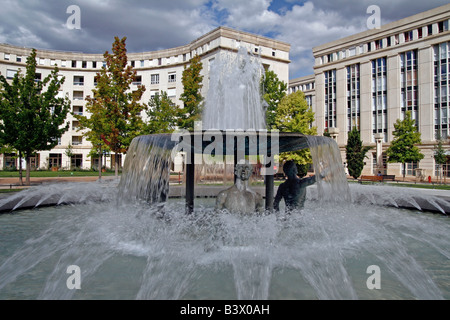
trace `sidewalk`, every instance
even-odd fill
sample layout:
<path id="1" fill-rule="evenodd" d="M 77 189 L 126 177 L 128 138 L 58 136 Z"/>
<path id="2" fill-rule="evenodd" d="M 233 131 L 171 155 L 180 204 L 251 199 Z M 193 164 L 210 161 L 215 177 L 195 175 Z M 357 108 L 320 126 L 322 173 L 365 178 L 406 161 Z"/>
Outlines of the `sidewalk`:
<path id="1" fill-rule="evenodd" d="M 46 183 L 71 182 L 93 182 L 98 180 L 99 176 L 76 176 L 72 177 L 68 176 L 68 177 L 30 177 L 31 186 L 34 186 Z M 0 189 L 18 189 L 27 188 L 30 186 L 23 186 L 19 185 L 19 178 L 15 177 L 11 178 L 0 178 Z M 115 179 L 115 176 L 102 176 L 102 180 L 108 180 Z M 25 182 L 25 178 L 23 178 L 23 182 Z"/>

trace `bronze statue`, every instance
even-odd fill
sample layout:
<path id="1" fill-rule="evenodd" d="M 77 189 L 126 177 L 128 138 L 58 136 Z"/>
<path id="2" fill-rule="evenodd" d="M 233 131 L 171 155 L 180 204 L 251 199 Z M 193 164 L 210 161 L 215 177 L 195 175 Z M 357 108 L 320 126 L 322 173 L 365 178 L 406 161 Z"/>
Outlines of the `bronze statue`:
<path id="1" fill-rule="evenodd" d="M 233 186 L 219 193 L 216 200 L 216 209 L 226 209 L 233 213 L 254 214 L 264 211 L 264 205 L 262 196 L 258 193 L 250 189 L 248 185 L 248 181 L 252 173 L 253 169 L 252 165 L 245 163 L 243 164 L 237 164 L 235 167 L 236 182 Z"/>

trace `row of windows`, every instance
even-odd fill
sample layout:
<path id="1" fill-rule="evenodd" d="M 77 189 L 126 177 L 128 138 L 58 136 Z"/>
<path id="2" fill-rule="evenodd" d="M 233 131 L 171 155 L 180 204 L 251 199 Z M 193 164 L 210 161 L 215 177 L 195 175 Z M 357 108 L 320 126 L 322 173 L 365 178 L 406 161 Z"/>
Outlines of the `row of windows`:
<path id="1" fill-rule="evenodd" d="M 165 58 L 158 58 L 146 60 L 134 60 L 128 61 L 128 65 L 132 66 L 133 68 L 137 68 L 149 66 L 159 66 L 177 63 L 181 61 L 185 62 L 188 60 L 187 54 Z M 70 68 L 81 68 L 85 69 L 88 68 L 97 69 L 102 67 L 106 67 L 106 61 L 94 61 L 64 60 L 60 60 L 59 67 Z M 57 60 L 53 59 L 40 58 L 36 58 L 36 63 L 39 65 L 44 65 L 57 66 Z M 15 55 L 15 62 L 26 62 L 26 57 Z M 12 55 L 8 53 L 4 53 L 3 57 L 5 61 L 12 61 Z"/>
<path id="2" fill-rule="evenodd" d="M 73 76 L 73 85 L 76 86 L 84 86 L 85 82 L 84 81 L 84 76 Z M 160 82 L 160 75 L 158 74 L 152 74 L 150 83 L 153 84 L 159 84 Z M 13 79 L 17 72 L 17 70 L 9 69 L 7 69 L 6 76 L 7 79 Z M 177 80 L 176 73 L 173 72 L 168 74 L 168 82 L 171 83 L 175 83 Z M 142 83 L 142 76 L 138 74 L 132 83 L 134 85 L 141 85 Z M 42 74 L 40 73 L 36 73 L 35 76 L 35 80 L 37 81 L 41 81 L 42 79 Z M 98 85 L 97 84 L 97 77 L 94 77 L 94 86 Z"/>
<path id="3" fill-rule="evenodd" d="M 372 51 L 385 48 L 423 38 L 424 37 L 444 32 L 449 30 L 449 19 L 435 23 L 420 27 L 416 29 L 407 31 L 363 44 L 345 49 L 319 57 L 318 62 L 319 65 L 339 60 Z"/>
<path id="4" fill-rule="evenodd" d="M 315 84 L 314 82 L 310 82 L 308 83 L 299 85 L 291 86 L 290 87 L 290 93 L 297 92 L 295 91 L 300 91 L 304 92 L 309 90 L 313 90 L 315 88 Z"/>

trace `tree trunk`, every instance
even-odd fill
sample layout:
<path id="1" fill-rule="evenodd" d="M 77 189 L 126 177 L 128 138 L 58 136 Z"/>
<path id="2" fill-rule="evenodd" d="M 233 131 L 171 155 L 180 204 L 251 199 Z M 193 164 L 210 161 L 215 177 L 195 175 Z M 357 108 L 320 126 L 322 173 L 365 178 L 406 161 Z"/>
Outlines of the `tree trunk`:
<path id="1" fill-rule="evenodd" d="M 406 169 L 406 163 L 401 164 L 403 165 L 403 181 L 405 181 Z"/>
<path id="2" fill-rule="evenodd" d="M 103 179 L 102 178 L 102 151 L 100 147 L 99 154 L 99 162 L 98 166 L 99 174 L 99 180 Z"/>
<path id="3" fill-rule="evenodd" d="M 22 161 L 22 156 L 20 152 L 19 153 L 19 183 L 22 187 L 23 185 L 23 178 Z"/>
<path id="4" fill-rule="evenodd" d="M 115 177 L 118 178 L 119 161 L 118 153 L 115 153 Z"/>
<path id="5" fill-rule="evenodd" d="M 27 163 L 26 172 L 26 185 L 29 186 L 30 186 L 31 182 L 30 181 L 31 162 L 31 158 L 27 153 L 26 158 L 26 165 Z"/>

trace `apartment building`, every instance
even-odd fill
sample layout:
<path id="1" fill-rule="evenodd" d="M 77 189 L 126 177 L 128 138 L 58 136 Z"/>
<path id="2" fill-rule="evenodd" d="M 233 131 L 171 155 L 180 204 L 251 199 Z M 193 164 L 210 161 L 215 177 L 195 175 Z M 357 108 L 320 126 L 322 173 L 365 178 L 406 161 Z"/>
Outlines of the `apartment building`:
<path id="1" fill-rule="evenodd" d="M 419 147 L 425 158 L 418 163 L 407 163 L 406 174 L 410 176 L 418 176 L 423 179 L 429 176 L 436 177 L 439 173 L 432 154 L 439 135 L 445 141 L 444 146 L 449 156 L 445 174 L 450 177 L 450 148 L 449 144 L 450 130 L 449 110 L 450 96 L 450 5 L 445 5 L 392 23 L 331 42 L 313 48 L 314 62 L 314 75 L 291 80 L 289 84 L 290 92 L 302 90 L 315 101 L 311 103 L 315 115 L 315 124 L 320 135 L 327 130 L 339 145 L 343 161 L 345 166 L 345 148 L 349 131 L 354 127 L 359 128 L 364 145 L 371 146 L 363 173 L 368 174 L 381 173 L 399 176 L 403 174 L 401 164 L 387 163 L 385 152 L 393 138 L 394 123 L 399 119 L 403 119 L 407 111 L 411 112 L 422 138 L 422 143 Z"/>
<path id="2" fill-rule="evenodd" d="M 137 53 L 128 53 L 129 64 L 138 72 L 136 78 L 132 85 L 131 90 L 141 84 L 145 85 L 146 89 L 141 101 L 146 104 L 155 94 L 165 91 L 181 108 L 183 104 L 179 99 L 183 89 L 181 79 L 185 67 L 189 64 L 189 60 L 196 55 L 200 55 L 203 66 L 202 75 L 204 76 L 202 94 L 205 98 L 208 90 L 209 66 L 218 55 L 224 52 L 237 51 L 239 47 L 245 47 L 249 52 L 260 56 L 264 68 L 275 72 L 281 80 L 288 82 L 290 45 L 276 40 L 224 27 L 219 27 L 184 46 L 157 51 Z M 36 81 L 43 79 L 58 65 L 60 75 L 66 78 L 59 95 L 69 97 L 73 114 L 86 114 L 86 97 L 92 94 L 92 90 L 96 85 L 96 75 L 105 63 L 103 59 L 103 53 L 93 54 L 44 50 L 37 50 L 37 62 Z M 69 168 L 74 166 L 86 169 L 98 166 L 98 159 L 92 159 L 88 155 L 91 149 L 91 144 L 83 137 L 81 132 L 77 131 L 79 124 L 75 117 L 69 115 L 67 120 L 70 124 L 70 128 L 61 138 L 55 148 L 49 151 L 39 151 L 32 163 L 33 168 Z M 0 73 L 11 79 L 20 68 L 25 72 L 26 59 L 32 49 L 4 44 L 0 44 Z M 5 154 L 0 157 L 0 169 L 19 166 L 13 154 Z M 114 163 L 114 155 L 106 154 L 105 161 L 102 165 L 109 167 Z M 73 156 L 69 157 L 65 154 L 71 144 Z M 125 159 L 120 156 L 122 164 Z"/>

